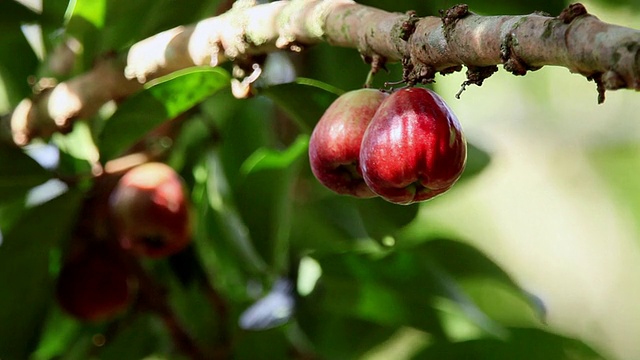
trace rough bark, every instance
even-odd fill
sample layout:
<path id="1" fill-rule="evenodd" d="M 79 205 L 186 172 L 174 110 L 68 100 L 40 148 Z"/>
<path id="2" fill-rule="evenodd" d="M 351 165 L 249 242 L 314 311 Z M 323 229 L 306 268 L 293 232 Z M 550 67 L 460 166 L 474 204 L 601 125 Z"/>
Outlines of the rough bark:
<path id="1" fill-rule="evenodd" d="M 640 31 L 602 22 L 579 4 L 571 5 L 557 17 L 540 14 L 517 16 L 479 16 L 468 11 L 465 5 L 454 6 L 439 17 L 418 18 L 412 13 L 392 13 L 357 4 L 349 0 L 291 0 L 252 6 L 243 1 L 226 13 L 191 25 L 174 28 L 138 42 L 127 52 L 125 62 L 114 59 L 100 63 L 92 70 L 22 102 L 0 130 L 0 136 L 21 146 L 36 137 L 47 137 L 57 131 L 67 130 L 75 119 L 89 117 L 109 100 L 123 98 L 141 89 L 144 83 L 177 70 L 192 66 L 214 66 L 229 60 L 245 65 L 251 64 L 257 55 L 280 50 L 298 51 L 321 42 L 357 49 L 365 60 L 377 63 L 402 61 L 405 71 L 404 81 L 411 83 L 430 82 L 437 73 L 457 71 L 466 65 L 468 81 L 464 84 L 480 84 L 502 64 L 506 70 L 518 76 L 546 65 L 562 66 L 595 81 L 602 101 L 606 90 L 622 88 L 640 90 Z"/>

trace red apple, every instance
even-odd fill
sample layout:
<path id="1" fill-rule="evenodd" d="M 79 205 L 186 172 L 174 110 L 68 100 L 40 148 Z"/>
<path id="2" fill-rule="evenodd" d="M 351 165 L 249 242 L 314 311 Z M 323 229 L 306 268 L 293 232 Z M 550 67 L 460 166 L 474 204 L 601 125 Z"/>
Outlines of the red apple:
<path id="1" fill-rule="evenodd" d="M 424 88 L 406 88 L 395 91 L 380 106 L 374 116 L 363 138 L 360 155 L 363 176 L 366 183 L 374 192 L 388 201 L 400 204 L 408 204 L 430 199 L 448 190 L 457 180 L 464 170 L 466 159 L 466 142 L 460 125 L 456 117 L 441 97 L 432 91 Z"/>
<path id="2" fill-rule="evenodd" d="M 120 242 L 123 248 L 131 250 L 134 254 L 156 258 L 171 255 L 181 250 L 189 243 L 191 238 L 188 206 L 185 196 L 183 182 L 177 173 L 170 166 L 160 163 L 146 163 L 130 170 L 119 181 L 110 198 L 110 209 L 117 226 Z"/>
<path id="3" fill-rule="evenodd" d="M 106 320 L 115 316 L 124 311 L 132 301 L 133 294 L 133 279 L 125 264 L 118 256 L 114 250 L 102 245 L 92 245 L 76 252 L 65 261 L 58 276 L 56 287 L 56 297 L 62 309 L 71 315 L 85 321 L 97 322 Z"/>
<path id="4" fill-rule="evenodd" d="M 315 127 L 309 142 L 309 154 L 311 169 L 317 179 L 324 185 L 338 194 L 345 194 L 362 198 L 366 198 L 376 196 L 365 183 L 362 176 L 359 159 L 360 149 L 362 138 L 371 119 L 379 106 L 388 94 L 372 89 L 360 89 L 345 93 L 333 102 L 323 115 Z"/>

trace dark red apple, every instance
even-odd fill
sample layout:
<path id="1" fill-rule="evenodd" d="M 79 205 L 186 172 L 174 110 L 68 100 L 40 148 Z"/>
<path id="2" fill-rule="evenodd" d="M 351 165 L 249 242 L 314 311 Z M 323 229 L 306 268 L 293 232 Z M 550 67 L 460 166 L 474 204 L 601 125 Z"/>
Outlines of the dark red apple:
<path id="1" fill-rule="evenodd" d="M 110 198 L 110 209 L 117 226 L 121 246 L 135 254 L 156 258 L 172 255 L 183 249 L 191 240 L 189 211 L 182 180 L 174 170 L 167 165 L 153 162 L 141 165 L 130 170 L 120 179 Z"/>
<path id="2" fill-rule="evenodd" d="M 360 155 L 363 176 L 366 183 L 374 192 L 388 201 L 400 204 L 408 204 L 430 199 L 448 190 L 458 179 L 464 170 L 466 159 L 466 143 L 461 126 L 456 117 L 441 97 L 432 91 L 424 88 L 406 88 L 395 91 L 380 106 L 374 116 L 363 138 Z"/>
<path id="3" fill-rule="evenodd" d="M 113 249 L 100 245 L 92 245 L 75 252 L 64 262 L 58 277 L 56 287 L 56 297 L 62 309 L 71 315 L 85 321 L 97 322 L 107 320 L 123 312 L 128 307 L 132 300 L 135 282 L 126 265 Z"/>
<path id="4" fill-rule="evenodd" d="M 362 138 L 376 110 L 388 94 L 372 89 L 360 89 L 345 93 L 333 102 L 323 115 L 315 127 L 309 142 L 309 155 L 311 168 L 315 176 L 323 185 L 337 193 L 363 198 L 376 196 L 364 182 L 359 162 L 360 149 Z"/>

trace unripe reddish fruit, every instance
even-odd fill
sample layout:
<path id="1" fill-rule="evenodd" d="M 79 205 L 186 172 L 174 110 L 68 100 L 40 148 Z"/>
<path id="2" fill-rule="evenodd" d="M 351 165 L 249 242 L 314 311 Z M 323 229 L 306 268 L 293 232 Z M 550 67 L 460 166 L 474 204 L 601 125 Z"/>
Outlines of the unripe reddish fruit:
<path id="1" fill-rule="evenodd" d="M 92 246 L 75 253 L 64 262 L 58 277 L 56 287 L 56 297 L 62 309 L 71 315 L 85 321 L 97 322 L 109 319 L 124 311 L 132 301 L 134 280 L 123 261 L 116 255 L 115 251 L 104 246 Z"/>
<path id="2" fill-rule="evenodd" d="M 406 88 L 395 91 L 383 102 L 372 119 L 362 141 L 360 157 L 364 180 L 374 192 L 390 202 L 405 204 L 427 200 L 445 192 L 455 183 L 463 172 L 466 160 L 466 142 L 459 122 L 442 98 L 432 91 L 424 88 Z"/>
<path id="3" fill-rule="evenodd" d="M 373 116 L 377 109 L 388 94 L 372 89 L 360 89 L 345 93 L 333 102 L 323 115 L 315 127 L 309 142 L 309 155 L 311 168 L 316 178 L 325 186 L 337 193 L 363 198 L 376 196 L 364 182 L 361 171 L 359 157 L 362 138 Z"/>
<path id="4" fill-rule="evenodd" d="M 156 258 L 168 256 L 182 250 L 191 240 L 188 205 L 185 198 L 184 188 L 181 178 L 171 167 L 161 163 L 146 163 L 130 170 L 119 181 L 110 198 L 110 209 L 117 226 L 121 246 L 135 254 Z"/>

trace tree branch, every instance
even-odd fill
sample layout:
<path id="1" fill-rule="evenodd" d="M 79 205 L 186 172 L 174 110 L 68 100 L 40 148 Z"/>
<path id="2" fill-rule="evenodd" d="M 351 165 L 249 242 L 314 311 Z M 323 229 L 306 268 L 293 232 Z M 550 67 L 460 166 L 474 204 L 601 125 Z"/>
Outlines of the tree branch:
<path id="1" fill-rule="evenodd" d="M 253 56 L 279 50 L 298 51 L 323 41 L 335 46 L 356 48 L 366 60 L 402 61 L 405 69 L 405 81 L 411 83 L 433 81 L 435 74 L 457 71 L 466 65 L 468 80 L 464 85 L 481 83 L 496 70 L 496 65 L 503 64 L 504 68 L 517 76 L 546 65 L 562 66 L 597 82 L 601 100 L 604 100 L 604 91 L 624 88 L 640 90 L 640 31 L 602 22 L 588 13 L 581 4 L 573 4 L 557 17 L 535 14 L 519 16 L 480 16 L 467 11 L 466 5 L 455 6 L 438 17 L 417 18 L 414 14 L 391 13 L 345 0 L 292 0 L 247 7 L 247 1 L 240 1 L 227 13 L 201 21 L 191 26 L 181 26 L 158 34 L 137 43 L 128 51 L 125 63 L 113 59 L 99 63 L 94 69 L 23 102 L 16 108 L 10 120 L 10 134 L 0 134 L 0 138 L 10 138 L 15 144 L 23 145 L 36 137 L 47 137 L 54 132 L 69 129 L 73 119 L 91 117 L 106 101 L 125 97 L 141 89 L 141 84 L 174 71 L 196 65 L 215 66 L 228 60 L 251 64 Z"/>

